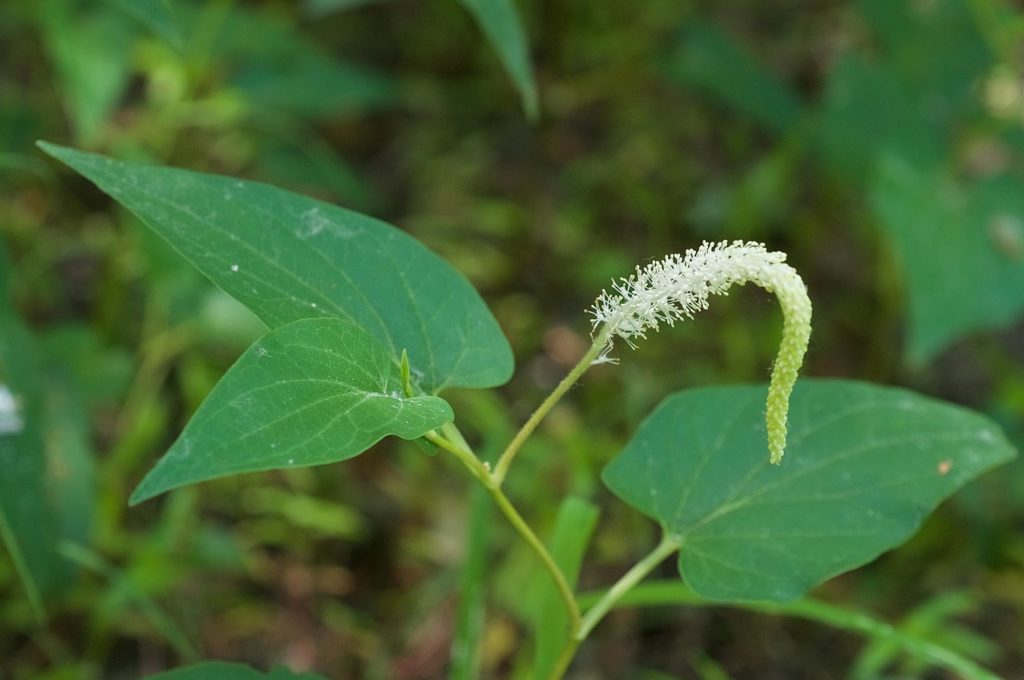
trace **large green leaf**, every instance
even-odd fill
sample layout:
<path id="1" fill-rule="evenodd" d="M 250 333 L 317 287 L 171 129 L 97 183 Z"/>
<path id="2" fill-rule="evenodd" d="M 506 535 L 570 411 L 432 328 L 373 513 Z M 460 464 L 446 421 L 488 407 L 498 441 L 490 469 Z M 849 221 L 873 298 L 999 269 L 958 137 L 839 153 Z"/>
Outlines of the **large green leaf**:
<path id="1" fill-rule="evenodd" d="M 147 680 L 325 680 L 321 675 L 310 673 L 297 673 L 282 667 L 278 667 L 265 674 L 257 670 L 242 664 L 214 661 L 147 676 Z"/>
<path id="2" fill-rule="evenodd" d="M 488 387 L 508 381 L 513 365 L 511 349 L 490 312 L 465 278 L 416 240 L 381 221 L 263 184 L 175 169 L 129 163 L 40 142 L 42 148 L 91 180 L 146 222 L 216 284 L 248 306 L 272 328 L 302 318 L 333 316 L 357 322 L 383 344 L 395 360 L 407 349 L 419 388 L 436 392 L 447 386 Z"/>
<path id="3" fill-rule="evenodd" d="M 446 401 L 434 396 L 404 397 L 400 368 L 377 341 L 357 325 L 338 319 L 325 318 L 300 320 L 275 329 L 253 344 L 224 376 L 197 411 L 178 440 L 139 485 L 130 499 L 133 504 L 180 486 L 238 473 L 324 464 L 353 458 L 390 433 L 406 439 L 416 438 L 454 419 Z"/>
<path id="4" fill-rule="evenodd" d="M 867 562 L 908 538 L 938 503 L 977 475 L 1015 456 L 1014 449 L 995 424 L 976 413 L 903 390 L 837 380 L 801 380 L 791 399 L 789 445 L 782 465 L 770 466 L 764 440 L 763 413 L 766 389 L 759 386 L 716 387 L 687 390 L 667 398 L 642 425 L 624 451 L 603 471 L 604 482 L 624 501 L 655 520 L 680 541 L 679 572 L 696 592 L 707 598 L 726 601 L 794 599 L 826 579 Z"/>
<path id="5" fill-rule="evenodd" d="M 527 39 L 518 12 L 512 0 L 459 0 L 476 21 L 498 55 L 503 65 L 519 91 L 526 114 L 531 118 L 537 117 L 538 109 L 538 94 L 530 61 Z"/>
<path id="6" fill-rule="evenodd" d="M 871 191 L 871 201 L 882 226 L 891 239 L 904 273 L 909 312 L 907 355 L 912 364 L 921 364 L 956 338 L 972 331 L 993 329 L 1007 325 L 1024 313 L 1024 196 L 1016 179 L 1004 176 L 963 188 L 940 176 L 922 172 L 894 157 L 886 157 L 879 165 Z"/>

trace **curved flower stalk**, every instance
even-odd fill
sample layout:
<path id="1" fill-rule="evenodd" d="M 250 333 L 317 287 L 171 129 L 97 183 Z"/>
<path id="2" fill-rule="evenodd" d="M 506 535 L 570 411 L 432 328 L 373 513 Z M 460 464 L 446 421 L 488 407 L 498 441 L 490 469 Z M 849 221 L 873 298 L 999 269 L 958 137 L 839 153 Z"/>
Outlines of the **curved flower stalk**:
<path id="1" fill-rule="evenodd" d="M 768 251 L 764 245 L 756 242 L 724 242 L 704 243 L 696 250 L 687 250 L 685 255 L 671 254 L 642 268 L 638 266 L 634 275 L 613 284 L 613 294 L 603 290 L 589 311 L 598 340 L 604 337 L 604 344 L 594 363 L 613 361 L 609 356 L 614 338 L 619 337 L 632 347 L 651 330 L 657 331 L 662 323 L 672 326 L 678 321 L 692 318 L 694 313 L 708 308 L 710 295 L 727 295 L 730 287 L 737 284 L 752 283 L 776 295 L 783 311 L 784 321 L 783 335 L 771 377 L 766 406 L 766 426 L 771 463 L 781 462 L 786 442 L 788 402 L 807 348 L 811 329 L 812 307 L 803 281 L 794 269 L 785 263 L 786 253 Z"/>

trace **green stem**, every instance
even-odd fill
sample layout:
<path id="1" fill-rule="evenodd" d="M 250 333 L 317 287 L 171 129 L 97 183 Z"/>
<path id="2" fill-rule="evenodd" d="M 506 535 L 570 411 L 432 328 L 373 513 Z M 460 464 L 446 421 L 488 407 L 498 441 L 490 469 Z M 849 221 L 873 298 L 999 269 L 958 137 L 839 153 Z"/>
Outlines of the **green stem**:
<path id="1" fill-rule="evenodd" d="M 552 578 L 562 600 L 570 620 L 571 630 L 576 631 L 580 624 L 580 611 L 572 591 L 565 577 L 544 545 L 515 508 L 501 489 L 487 466 L 483 463 L 466 447 L 458 445 L 435 432 L 431 432 L 424 436 L 432 442 L 456 456 L 482 484 L 516 531 L 535 553 Z M 449 434 L 464 443 L 462 436 L 453 426 L 445 425 L 443 430 L 450 427 Z"/>
<path id="2" fill-rule="evenodd" d="M 675 537 L 666 535 L 656 547 L 646 556 L 638 562 L 625 574 L 592 606 L 587 610 L 581 621 L 581 625 L 575 636 L 579 641 L 583 641 L 602 619 L 616 604 L 623 597 L 669 556 L 679 550 L 680 546 L 679 540 Z"/>
<path id="3" fill-rule="evenodd" d="M 547 397 L 528 419 L 517 433 L 501 455 L 496 465 L 493 477 L 498 487 L 502 484 L 509 468 L 515 456 L 523 444 L 553 407 L 560 399 L 579 379 L 599 356 L 607 344 L 609 333 L 607 328 L 602 328 L 592 345 L 580 360 Z"/>
<path id="4" fill-rule="evenodd" d="M 666 535 L 650 553 L 638 562 L 595 601 L 581 618 L 579 626 L 573 631 L 552 671 L 551 680 L 559 680 L 567 670 L 579 646 L 610 610 L 655 568 L 681 547 L 676 537 Z"/>
<path id="5" fill-rule="evenodd" d="M 434 430 L 424 435 L 424 438 L 452 454 L 486 487 L 492 486 L 493 482 L 489 468 L 474 455 L 468 448 L 454 443 Z"/>
<path id="6" fill-rule="evenodd" d="M 790 603 L 750 603 L 736 604 L 711 602 L 701 598 L 679 581 L 657 581 L 638 586 L 619 600 L 619 606 L 661 606 L 670 605 L 739 607 L 767 614 L 792 616 L 824 623 L 839 629 L 861 634 L 872 639 L 886 641 L 899 647 L 905 654 L 925 663 L 948 670 L 967 680 L 1001 680 L 998 676 L 985 669 L 973 661 L 949 649 L 924 638 L 904 631 L 861 612 L 849 610 L 811 599 L 805 599 Z M 607 597 L 605 592 L 581 594 L 579 603 L 598 602 Z"/>
<path id="7" fill-rule="evenodd" d="M 558 591 L 569 618 L 570 629 L 574 631 L 578 629 L 581 619 L 580 611 L 575 599 L 572 589 L 569 585 L 563 573 L 543 544 L 507 498 L 499 487 L 489 487 L 488 491 L 503 513 L 523 539 L 528 543 L 549 573 Z"/>

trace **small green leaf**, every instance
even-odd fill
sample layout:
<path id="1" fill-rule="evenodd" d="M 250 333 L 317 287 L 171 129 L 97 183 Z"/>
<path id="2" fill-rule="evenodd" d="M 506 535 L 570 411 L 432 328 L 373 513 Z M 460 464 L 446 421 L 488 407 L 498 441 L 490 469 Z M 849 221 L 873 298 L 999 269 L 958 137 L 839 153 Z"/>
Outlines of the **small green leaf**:
<path id="1" fill-rule="evenodd" d="M 271 328 L 299 319 L 323 316 L 340 317 L 360 325 L 386 347 L 396 363 L 405 348 L 420 390 L 437 392 L 448 386 L 487 387 L 503 384 L 512 375 L 512 352 L 495 319 L 466 279 L 415 239 L 383 222 L 267 185 L 224 177 L 125 162 L 40 142 L 41 149 L 75 169 L 132 211 L 216 284 L 249 307 Z"/>
<path id="2" fill-rule="evenodd" d="M 399 367 L 367 332 L 351 323 L 338 319 L 323 318 L 296 321 L 268 333 L 250 348 L 215 387 L 176 442 L 134 491 L 130 503 L 135 504 L 176 487 L 238 473 L 325 464 L 353 458 L 390 433 L 411 440 L 453 419 L 451 408 L 444 400 L 434 396 L 403 397 Z"/>
<path id="3" fill-rule="evenodd" d="M 700 388 L 681 392 L 666 399 L 642 425 L 624 451 L 604 471 L 603 480 L 619 498 L 656 521 L 680 540 L 679 572 L 696 592 L 709 599 L 734 601 L 794 599 L 822 581 L 867 562 L 906 540 L 940 501 L 983 472 L 1012 458 L 1016 453 L 997 426 L 979 414 L 903 390 L 846 381 L 805 379 L 798 383 L 791 400 L 789 446 L 782 466 L 770 466 L 765 455 L 763 415 L 764 387 L 754 386 Z"/>
<path id="4" fill-rule="evenodd" d="M 512 0 L 458 0 L 473 17 L 497 53 L 504 67 L 519 91 L 526 115 L 532 119 L 536 118 L 538 111 L 538 95 L 529 56 L 527 39 L 518 12 Z"/>
<path id="5" fill-rule="evenodd" d="M 297 673 L 282 667 L 276 667 L 266 674 L 242 664 L 214 661 L 147 676 L 147 680 L 326 680 L 323 676 L 312 673 Z"/>

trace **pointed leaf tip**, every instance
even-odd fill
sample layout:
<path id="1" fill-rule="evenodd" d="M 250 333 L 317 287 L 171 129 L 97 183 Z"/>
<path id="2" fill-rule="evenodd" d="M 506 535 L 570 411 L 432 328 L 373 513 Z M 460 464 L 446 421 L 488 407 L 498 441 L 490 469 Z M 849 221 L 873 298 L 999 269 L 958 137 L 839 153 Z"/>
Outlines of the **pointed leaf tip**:
<path id="1" fill-rule="evenodd" d="M 412 440 L 453 420 L 452 408 L 443 399 L 433 396 L 404 397 L 400 372 L 386 350 L 368 333 L 350 322 L 329 318 L 299 320 L 269 332 L 249 348 L 210 393 L 175 444 L 141 482 L 128 501 L 134 505 L 174 488 L 239 473 L 318 465 L 352 459 L 389 434 Z"/>

